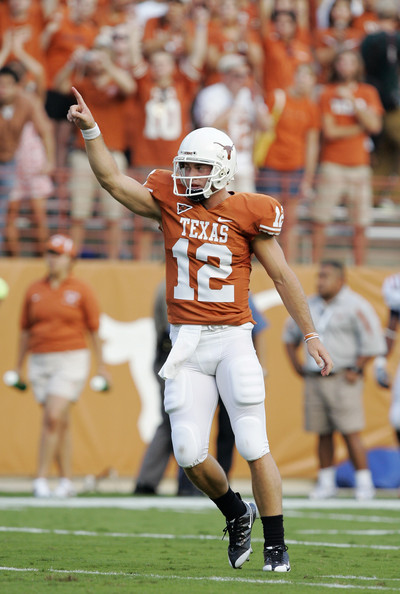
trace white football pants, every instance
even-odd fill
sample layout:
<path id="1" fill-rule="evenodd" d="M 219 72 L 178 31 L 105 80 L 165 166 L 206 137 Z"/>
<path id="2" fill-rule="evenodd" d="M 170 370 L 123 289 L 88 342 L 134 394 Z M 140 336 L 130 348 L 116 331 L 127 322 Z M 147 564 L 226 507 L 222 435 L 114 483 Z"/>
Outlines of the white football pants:
<path id="1" fill-rule="evenodd" d="M 248 461 L 256 460 L 269 452 L 264 405 L 265 389 L 263 372 L 254 349 L 251 333 L 253 324 L 247 323 L 240 326 L 202 326 L 195 351 L 185 360 L 179 362 L 178 369 L 173 379 L 166 379 L 164 402 L 166 412 L 170 415 L 174 453 L 179 466 L 186 468 L 195 466 L 205 460 L 208 453 L 210 432 L 219 394 L 229 415 L 238 451 Z M 189 326 L 172 325 L 171 330 L 171 339 L 174 346 L 180 330 Z M 189 328 L 189 333 L 195 331 L 194 327 Z"/>

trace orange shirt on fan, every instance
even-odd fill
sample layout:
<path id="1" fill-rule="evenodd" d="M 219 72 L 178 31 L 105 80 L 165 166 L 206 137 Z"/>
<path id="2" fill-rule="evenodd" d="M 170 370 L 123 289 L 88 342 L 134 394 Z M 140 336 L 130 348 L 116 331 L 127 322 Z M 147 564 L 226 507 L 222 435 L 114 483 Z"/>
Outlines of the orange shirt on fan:
<path id="1" fill-rule="evenodd" d="M 43 65 L 45 65 L 46 61 L 45 54 L 41 46 L 41 34 L 45 25 L 45 19 L 41 7 L 38 3 L 32 2 L 28 12 L 28 17 L 24 20 L 17 20 L 12 17 L 7 6 L 2 7 L 0 14 L 0 45 L 3 45 L 3 39 L 5 32 L 10 31 L 14 33 L 21 32 L 24 39 L 23 47 L 27 53 Z M 18 59 L 13 53 L 6 57 L 7 61 Z"/>
<path id="2" fill-rule="evenodd" d="M 102 87 L 97 87 L 93 80 L 89 76 L 87 77 L 74 79 L 73 84 L 85 98 L 97 123 L 100 128 L 106 144 L 110 150 L 119 151 L 124 151 L 126 147 L 126 120 L 125 122 L 127 98 L 120 91 L 117 85 L 112 81 Z M 76 129 L 76 143 L 78 148 L 85 149 L 85 144 L 81 132 Z"/>
<path id="3" fill-rule="evenodd" d="M 275 129 L 276 136 L 268 151 L 264 166 L 281 171 L 293 171 L 299 169 L 304 168 L 305 164 L 307 135 L 310 130 L 321 128 L 320 121 L 319 109 L 316 103 L 307 97 L 300 98 L 292 96 L 290 93 L 286 93 L 286 102 L 282 113 Z M 270 112 L 273 110 L 275 99 L 275 94 L 271 93 L 267 98 L 266 102 Z"/>
<path id="4" fill-rule="evenodd" d="M 87 348 L 86 335 L 88 331 L 97 331 L 99 326 L 99 307 L 92 289 L 80 280 L 70 276 L 56 289 L 52 289 L 47 278 L 34 282 L 27 290 L 24 301 L 21 318 L 21 328 L 29 332 L 28 349 L 33 353 L 43 353 L 82 349 Z"/>
<path id="5" fill-rule="evenodd" d="M 75 50 L 81 47 L 91 49 L 98 32 L 96 25 L 91 21 L 80 23 L 75 23 L 70 20 L 68 10 L 64 9 L 63 14 L 63 18 L 59 28 L 52 37 L 46 53 L 47 59 L 47 71 L 49 88 L 53 89 L 54 79 L 56 75 L 65 65 L 68 62 Z"/>
<path id="6" fill-rule="evenodd" d="M 366 165 L 370 163 L 370 138 L 365 132 L 361 131 L 360 133 L 350 137 L 328 140 L 322 135 L 321 161 L 334 163 L 347 166 L 353 166 Z M 331 114 L 334 118 L 335 124 L 346 126 L 357 124 L 358 122 L 355 116 L 353 104 L 350 100 L 339 97 L 336 90 L 341 84 L 329 84 L 325 89 L 320 98 L 319 103 L 322 117 L 326 114 Z M 361 106 L 369 107 L 378 114 L 383 114 L 383 108 L 377 90 L 371 85 L 364 83 L 359 83 L 355 92 L 354 96 Z"/>
<path id="7" fill-rule="evenodd" d="M 137 129 L 132 139 L 134 141 L 133 154 L 133 166 L 144 166 L 157 167 L 170 166 L 177 153 L 182 140 L 192 130 L 191 115 L 191 106 L 200 82 L 179 71 L 175 75 L 173 84 L 162 90 L 158 85 L 154 83 L 149 72 L 136 79 L 138 85 L 135 110 L 137 119 L 135 123 Z"/>
<path id="8" fill-rule="evenodd" d="M 198 324 L 239 325 L 253 320 L 248 303 L 249 280 L 251 269 L 251 240 L 261 233 L 276 235 L 280 233 L 283 217 L 283 207 L 273 198 L 264 194 L 233 193 L 225 200 L 213 208 L 208 209 L 184 196 L 176 196 L 173 192 L 173 181 L 170 171 L 156 170 L 150 174 L 144 185 L 151 192 L 161 209 L 166 261 L 168 321 L 174 324 Z M 178 183 L 179 190 L 184 194 L 184 187 Z"/>
<path id="9" fill-rule="evenodd" d="M 277 88 L 286 89 L 293 84 L 294 79 L 294 75 L 299 64 L 313 62 L 313 57 L 309 46 L 301 41 L 294 39 L 287 44 L 280 39 L 275 32 L 271 32 L 266 38 L 264 42 L 264 63 L 263 88 L 264 92 L 268 92 Z"/>

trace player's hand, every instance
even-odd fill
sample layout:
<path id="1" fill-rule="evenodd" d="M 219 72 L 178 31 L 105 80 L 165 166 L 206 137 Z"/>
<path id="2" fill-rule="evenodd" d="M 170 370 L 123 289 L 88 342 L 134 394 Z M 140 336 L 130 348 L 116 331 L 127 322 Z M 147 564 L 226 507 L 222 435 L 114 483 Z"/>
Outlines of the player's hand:
<path id="1" fill-rule="evenodd" d="M 325 376 L 329 375 L 333 368 L 333 362 L 328 352 L 324 346 L 318 338 L 314 338 L 316 339 L 310 340 L 306 343 L 309 354 L 313 357 L 321 371 L 321 375 Z"/>
<path id="2" fill-rule="evenodd" d="M 380 356 L 375 358 L 373 367 L 375 380 L 382 387 L 388 389 L 391 385 L 391 379 L 389 373 L 387 369 L 387 361 L 386 357 Z"/>
<path id="3" fill-rule="evenodd" d="M 69 109 L 67 115 L 67 120 L 75 124 L 79 129 L 83 130 L 87 130 L 95 126 L 95 122 L 94 118 L 89 109 L 85 103 L 81 95 L 74 86 L 72 87 L 72 91 L 78 103 L 73 105 Z"/>

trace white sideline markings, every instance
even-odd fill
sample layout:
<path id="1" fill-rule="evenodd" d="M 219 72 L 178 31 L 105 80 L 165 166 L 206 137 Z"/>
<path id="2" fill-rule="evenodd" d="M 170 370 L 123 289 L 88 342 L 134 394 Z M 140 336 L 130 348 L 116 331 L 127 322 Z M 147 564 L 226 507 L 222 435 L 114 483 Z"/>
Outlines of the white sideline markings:
<path id="1" fill-rule="evenodd" d="M 283 579 L 265 579 L 243 578 L 238 577 L 234 578 L 215 576 L 203 576 L 199 577 L 189 576 L 148 574 L 117 572 L 109 572 L 73 569 L 74 570 L 61 570 L 50 568 L 46 570 L 49 573 L 109 576 L 114 576 L 158 580 L 172 580 L 187 581 L 216 582 L 237 583 L 250 584 L 289 585 L 298 586 L 299 582 Z M 324 588 L 361 590 L 366 591 L 399 591 L 389 586 L 360 585 L 350 584 L 342 584 L 323 582 L 308 582 L 300 581 L 301 586 L 306 586 Z M 323 576 L 328 579 L 349 579 L 397 581 L 396 578 L 368 578 L 353 576 Z M 0 571 L 25 572 L 44 572 L 36 568 L 26 568 L 4 567 L 0 566 Z"/>
<path id="2" fill-rule="evenodd" d="M 314 535 L 347 535 L 370 536 L 377 536 L 396 535 L 400 534 L 400 530 L 373 530 L 369 529 L 363 530 L 340 530 L 336 529 L 334 530 L 330 529 L 326 530 L 318 529 L 307 529 L 303 530 L 299 530 L 295 531 L 299 534 Z"/>
<path id="3" fill-rule="evenodd" d="M 361 522 L 376 523 L 389 523 L 391 524 L 400 523 L 400 517 L 376 516 L 366 516 L 347 514 L 308 513 L 308 512 L 290 510 L 285 512 L 285 517 L 302 518 L 332 520 Z"/>
<path id="4" fill-rule="evenodd" d="M 0 526 L 0 532 L 36 534 L 50 534 L 72 536 L 77 536 L 123 538 L 137 538 L 135 539 L 149 538 L 171 540 L 221 540 L 220 536 L 212 535 L 183 535 L 150 533 L 124 533 L 112 532 L 108 533 L 82 530 L 48 529 L 25 527 L 20 527 Z M 379 545 L 375 544 L 371 545 L 359 544 L 339 543 L 304 541 L 289 539 L 285 540 L 288 545 L 299 545 L 313 547 L 313 546 L 322 547 L 351 549 L 388 550 L 400 551 L 400 546 L 390 545 Z M 263 542 L 263 538 L 252 538 L 252 542 Z"/>
<path id="5" fill-rule="evenodd" d="M 154 509 L 170 509 L 176 511 L 194 511 L 215 509 L 215 505 L 206 497 L 135 497 L 78 497 L 65 499 L 24 497 L 0 497 L 0 509 L 17 509 L 23 507 L 50 508 L 71 508 L 75 509 L 96 508 L 113 508 L 137 510 Z M 319 509 L 323 510 L 346 509 L 367 509 L 383 511 L 400 511 L 400 499 L 391 499 L 379 498 L 369 501 L 358 501 L 354 499 L 341 498 L 317 501 L 300 498 L 283 498 L 284 513 L 288 510 L 312 510 Z"/>

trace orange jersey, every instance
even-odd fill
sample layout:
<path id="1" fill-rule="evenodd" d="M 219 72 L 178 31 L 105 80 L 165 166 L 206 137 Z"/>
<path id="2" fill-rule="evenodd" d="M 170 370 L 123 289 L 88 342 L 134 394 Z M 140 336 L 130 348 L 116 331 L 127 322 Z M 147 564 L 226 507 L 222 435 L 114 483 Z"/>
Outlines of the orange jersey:
<path id="1" fill-rule="evenodd" d="M 173 192 L 173 182 L 170 171 L 156 170 L 149 175 L 144 185 L 150 191 L 161 208 L 166 260 L 168 322 L 175 324 L 226 325 L 239 325 L 253 320 L 248 303 L 249 280 L 251 269 L 251 240 L 261 233 L 276 235 L 280 233 L 283 217 L 283 207 L 273 198 L 263 194 L 247 193 L 232 194 L 216 207 L 208 210 L 202 205 L 182 196 L 176 196 Z M 178 185 L 183 193 L 183 186 Z"/>
<path id="2" fill-rule="evenodd" d="M 21 328 L 29 332 L 28 349 L 34 353 L 46 353 L 87 348 L 86 337 L 87 331 L 96 331 L 99 326 L 99 307 L 93 291 L 83 281 L 70 276 L 56 289 L 52 289 L 47 278 L 34 282 L 28 289 L 26 293 L 21 316 Z"/>
<path id="3" fill-rule="evenodd" d="M 320 161 L 329 162 L 347 166 L 353 166 L 366 165 L 370 163 L 369 146 L 369 137 L 365 132 L 361 131 L 359 133 L 349 137 L 329 140 L 322 136 L 322 147 Z M 336 124 L 344 126 L 350 126 L 358 123 L 354 113 L 353 103 L 349 100 L 338 96 L 336 90 L 340 84 L 327 85 L 320 98 L 321 115 L 328 114 L 332 115 Z M 383 108 L 377 90 L 371 85 L 364 83 L 359 83 L 354 95 L 356 99 L 360 104 L 373 110 L 379 114 L 383 114 Z"/>
<path id="4" fill-rule="evenodd" d="M 269 168 L 275 169 L 279 171 L 292 171 L 304 167 L 306 155 L 306 145 L 308 132 L 313 129 L 320 129 L 320 119 L 318 106 L 309 98 L 296 98 L 286 92 L 286 102 L 282 113 L 275 129 L 276 137 L 269 150 L 264 165 Z M 271 112 L 275 102 L 275 93 L 271 93 L 267 98 L 267 105 Z"/>

